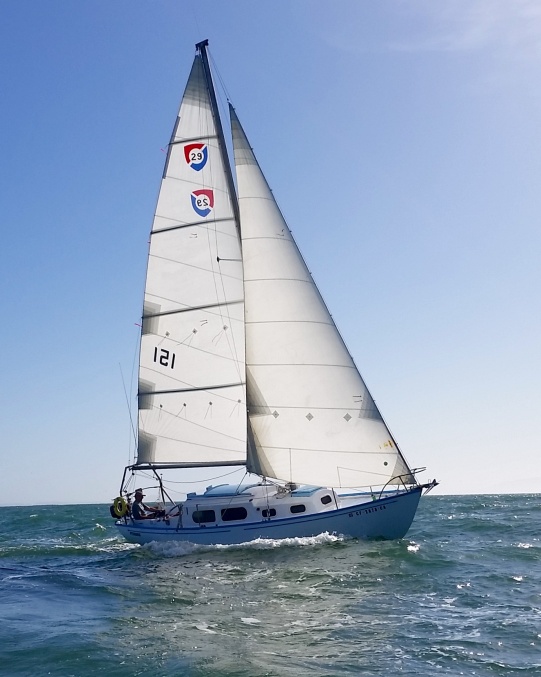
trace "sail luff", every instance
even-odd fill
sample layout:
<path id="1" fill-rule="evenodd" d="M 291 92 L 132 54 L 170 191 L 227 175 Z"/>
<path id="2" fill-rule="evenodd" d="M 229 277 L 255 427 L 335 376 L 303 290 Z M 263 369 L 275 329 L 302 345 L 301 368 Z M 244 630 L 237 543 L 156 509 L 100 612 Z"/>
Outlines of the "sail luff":
<path id="1" fill-rule="evenodd" d="M 340 487 L 373 486 L 412 480 L 409 468 L 383 420 L 311 276 L 263 175 L 234 110 L 230 108 L 241 222 L 244 270 L 246 333 L 247 403 L 249 412 L 248 467 L 280 480 Z"/>

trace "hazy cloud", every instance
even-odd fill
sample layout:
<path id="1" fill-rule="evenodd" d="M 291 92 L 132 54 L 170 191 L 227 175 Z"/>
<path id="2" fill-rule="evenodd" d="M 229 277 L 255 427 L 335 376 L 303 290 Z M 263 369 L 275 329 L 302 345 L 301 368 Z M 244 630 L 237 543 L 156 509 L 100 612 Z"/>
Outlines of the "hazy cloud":
<path id="1" fill-rule="evenodd" d="M 410 51 L 432 50 L 437 51 L 470 51 L 491 48 L 495 48 L 514 53 L 518 57 L 541 57 L 541 2 L 536 0 L 451 0 L 444 2 L 430 0 L 414 0 L 414 2 L 401 3 L 401 12 L 409 16 L 408 35 L 390 43 L 390 47 L 397 50 Z"/>

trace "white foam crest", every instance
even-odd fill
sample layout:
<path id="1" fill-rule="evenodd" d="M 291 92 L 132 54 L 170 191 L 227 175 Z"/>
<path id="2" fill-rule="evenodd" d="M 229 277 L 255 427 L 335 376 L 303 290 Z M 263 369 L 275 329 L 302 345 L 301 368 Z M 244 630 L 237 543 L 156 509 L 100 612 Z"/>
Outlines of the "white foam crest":
<path id="1" fill-rule="evenodd" d="M 193 626 L 197 629 L 203 632 L 205 632 L 209 634 L 217 634 L 215 630 L 213 630 L 205 623 L 197 623 Z"/>
<path id="2" fill-rule="evenodd" d="M 96 543 L 87 545 L 88 549 L 98 552 L 112 552 L 133 550 L 139 547 L 137 545 L 127 542 L 117 536 L 112 536 L 114 537 L 105 538 Z"/>
<path id="3" fill-rule="evenodd" d="M 295 537 L 279 539 L 273 539 L 259 538 L 252 541 L 236 545 L 225 546 L 221 545 L 215 547 L 222 548 L 239 548 L 237 547 L 256 549 L 272 549 L 280 547 L 314 546 L 344 541 L 345 537 L 341 535 L 330 534 L 327 532 L 311 537 Z"/>
<path id="4" fill-rule="evenodd" d="M 160 542 L 153 541 L 147 544 L 142 545 L 142 548 L 150 551 L 156 554 L 168 557 L 175 557 L 188 555 L 194 553 L 212 549 L 212 546 L 199 545 L 189 542 L 172 541 Z"/>
<path id="5" fill-rule="evenodd" d="M 283 547 L 308 547 L 345 541 L 345 537 L 340 535 L 330 534 L 326 532 L 316 536 L 310 537 L 298 537 L 279 539 L 273 539 L 259 538 L 248 542 L 237 544 L 219 544 L 211 545 L 197 544 L 185 541 L 152 542 L 141 546 L 157 554 L 167 557 L 185 556 L 196 552 L 204 552 L 243 549 L 251 549 L 260 550 L 273 549 Z"/>

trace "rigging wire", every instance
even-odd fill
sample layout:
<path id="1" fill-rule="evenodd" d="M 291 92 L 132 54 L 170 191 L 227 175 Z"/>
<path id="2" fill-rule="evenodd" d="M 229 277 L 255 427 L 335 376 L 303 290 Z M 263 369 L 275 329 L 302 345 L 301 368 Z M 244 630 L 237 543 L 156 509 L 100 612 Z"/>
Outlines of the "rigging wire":
<path id="1" fill-rule="evenodd" d="M 209 48 L 207 46 L 207 53 L 212 64 L 212 70 L 216 75 L 222 89 L 226 97 L 227 102 L 231 102 L 231 98 L 227 89 L 225 82 L 221 76 L 220 72 Z"/>
<path id="2" fill-rule="evenodd" d="M 176 481 L 168 479 L 166 484 L 201 484 L 207 482 L 211 482 L 215 480 L 223 478 L 239 472 L 238 469 L 221 475 L 203 479 L 202 480 L 180 481 Z M 248 473 L 247 471 L 246 471 L 241 481 L 242 482 Z"/>
<path id="3" fill-rule="evenodd" d="M 139 364 L 139 357 L 141 340 L 142 322 L 143 321 L 141 318 L 141 326 L 137 325 L 139 330 L 136 333 L 136 339 L 134 353 L 133 352 L 132 370 L 130 382 L 130 393 L 134 393 L 134 384 Z M 137 438 L 134 430 L 134 442 L 133 457 L 134 463 L 137 450 Z M 132 424 L 132 429 L 135 427 L 133 421 L 133 415 L 131 416 Z"/>
<path id="4" fill-rule="evenodd" d="M 226 506 L 225 510 L 227 510 L 236 496 L 238 495 L 238 491 L 244 480 L 248 474 L 248 471 L 246 471 L 240 481 L 237 485 L 235 491 L 231 496 Z M 223 518 L 223 513 L 224 511 L 222 509 L 222 520 Z"/>
<path id="5" fill-rule="evenodd" d="M 136 443 L 136 435 L 131 409 L 130 403 L 127 391 L 121 364 L 119 362 L 119 367 L 125 396 L 129 415 L 131 428 L 134 440 Z"/>

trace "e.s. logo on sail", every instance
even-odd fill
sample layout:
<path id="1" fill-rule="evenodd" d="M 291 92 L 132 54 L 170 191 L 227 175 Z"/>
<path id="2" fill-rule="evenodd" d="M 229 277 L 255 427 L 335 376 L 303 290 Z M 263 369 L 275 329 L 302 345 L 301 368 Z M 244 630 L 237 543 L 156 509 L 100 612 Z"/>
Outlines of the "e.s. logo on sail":
<path id="1" fill-rule="evenodd" d="M 207 145 L 202 143 L 198 143 L 194 144 L 189 144 L 184 147 L 184 153 L 187 164 L 196 171 L 200 171 L 206 165 L 208 158 L 208 152 Z"/>
<path id="2" fill-rule="evenodd" d="M 201 189 L 192 192 L 191 197 L 192 207 L 197 214 L 202 217 L 206 217 L 212 210 L 214 206 L 214 198 L 213 191 L 209 189 Z"/>

